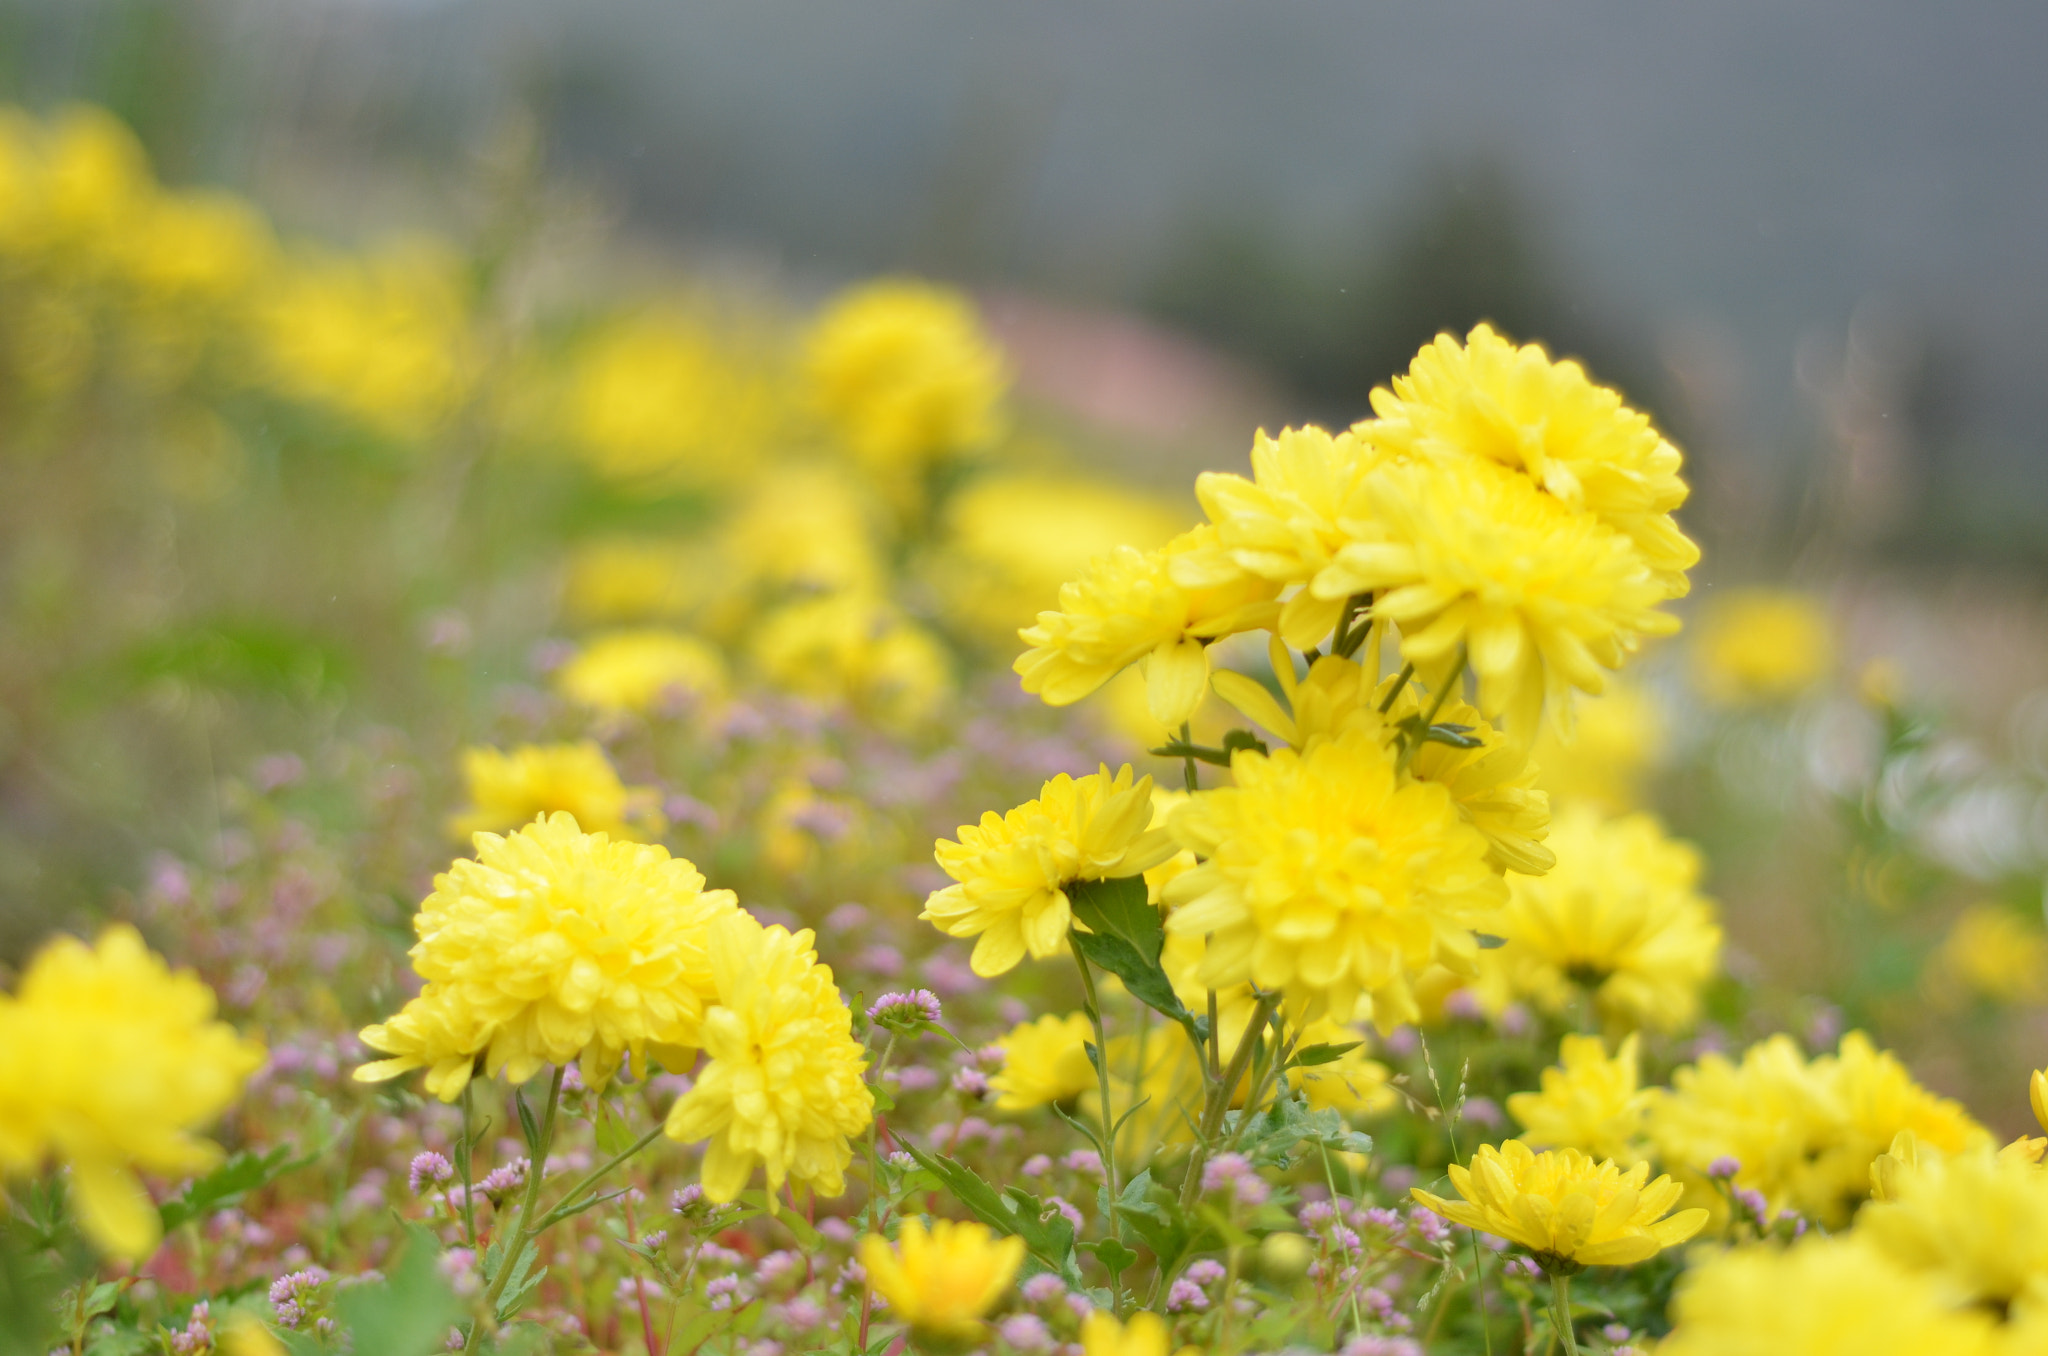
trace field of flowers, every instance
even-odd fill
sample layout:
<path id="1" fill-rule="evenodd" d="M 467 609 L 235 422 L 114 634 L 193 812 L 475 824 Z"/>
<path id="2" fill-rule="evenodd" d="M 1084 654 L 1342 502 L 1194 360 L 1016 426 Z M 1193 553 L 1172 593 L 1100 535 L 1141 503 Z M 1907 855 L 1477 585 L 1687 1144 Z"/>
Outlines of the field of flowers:
<path id="1" fill-rule="evenodd" d="M 1682 453 L 1618 393 L 1525 336 L 1439 335 L 1348 429 L 1244 430 L 1249 459 L 1162 497 L 1077 456 L 1011 389 L 1010 364 L 966 295 L 910 278 L 861 283 L 817 304 L 676 274 L 628 299 L 541 286 L 517 205 L 469 245 L 422 237 L 350 249 L 281 237 L 250 202 L 162 185 L 118 121 L 80 108 L 46 118 L 0 110 L 0 861 L 0 955 L 0 1354 L 600 1352 L 639 1356 L 1605 1353 L 2048 1353 L 2048 1102 L 2037 1006 L 2048 994 L 2038 851 L 2048 712 L 1994 753 L 1950 733 L 1884 655 L 1849 655 L 1824 593 L 1756 586 L 1694 598 Z"/>

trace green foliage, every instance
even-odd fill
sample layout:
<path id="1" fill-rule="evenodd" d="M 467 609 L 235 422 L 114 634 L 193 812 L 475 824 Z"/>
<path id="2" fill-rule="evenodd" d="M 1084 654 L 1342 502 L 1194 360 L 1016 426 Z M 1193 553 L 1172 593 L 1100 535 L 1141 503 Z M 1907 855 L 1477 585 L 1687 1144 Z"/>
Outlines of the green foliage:
<path id="1" fill-rule="evenodd" d="M 286 1143 L 261 1154 L 248 1150 L 238 1151 L 212 1171 L 188 1184 L 182 1191 L 158 1206 L 162 1227 L 167 1233 L 240 1200 L 243 1196 L 274 1181 L 289 1172 L 314 1164 L 323 1156 L 325 1148 L 297 1157 L 293 1145 Z"/>
<path id="2" fill-rule="evenodd" d="M 906 1149 L 927 1170 L 934 1174 L 950 1193 L 978 1219 L 996 1231 L 1023 1239 L 1028 1253 L 1044 1267 L 1077 1286 L 1081 1279 L 1074 1259 L 1075 1235 L 1072 1225 L 1057 1208 L 1016 1186 L 1007 1186 L 1001 1193 L 964 1165 L 947 1156 L 933 1154 L 906 1143 Z"/>

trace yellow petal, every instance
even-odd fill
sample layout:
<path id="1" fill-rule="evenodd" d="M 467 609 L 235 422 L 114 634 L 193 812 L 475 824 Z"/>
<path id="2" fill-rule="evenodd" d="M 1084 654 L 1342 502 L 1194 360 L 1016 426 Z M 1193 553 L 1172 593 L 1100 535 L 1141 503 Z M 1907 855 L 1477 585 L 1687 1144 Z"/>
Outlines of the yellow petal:
<path id="1" fill-rule="evenodd" d="M 1227 669 L 1220 669 L 1211 674 L 1211 684 L 1222 699 L 1248 719 L 1291 744 L 1297 741 L 1295 722 L 1287 716 L 1269 690 L 1262 684 L 1246 675 Z"/>
<path id="2" fill-rule="evenodd" d="M 1172 730 L 1191 720 L 1209 685 L 1209 668 L 1206 647 L 1192 637 L 1164 643 L 1147 660 L 1148 699 L 1152 716 Z"/>
<path id="3" fill-rule="evenodd" d="M 87 1236 L 106 1254 L 138 1263 L 153 1253 L 161 1237 L 158 1212 L 132 1171 L 114 1164 L 82 1162 L 74 1163 L 70 1189 L 80 1224 Z"/>

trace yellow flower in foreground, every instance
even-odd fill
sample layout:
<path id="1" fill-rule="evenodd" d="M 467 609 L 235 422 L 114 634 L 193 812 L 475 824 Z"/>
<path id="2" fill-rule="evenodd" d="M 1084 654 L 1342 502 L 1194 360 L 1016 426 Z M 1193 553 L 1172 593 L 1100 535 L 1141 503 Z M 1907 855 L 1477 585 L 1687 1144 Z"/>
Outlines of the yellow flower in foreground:
<path id="1" fill-rule="evenodd" d="M 1144 660 L 1154 717 L 1171 729 L 1190 719 L 1207 691 L 1209 676 L 1208 640 L 1272 624 L 1279 616 L 1278 585 L 1242 572 L 1200 588 L 1183 587 L 1172 577 L 1176 559 L 1212 549 L 1216 530 L 1207 524 L 1182 534 L 1157 551 L 1141 552 L 1125 545 L 1093 561 L 1079 581 L 1061 586 L 1058 610 L 1039 612 L 1037 624 L 1018 633 L 1029 647 L 1013 664 L 1025 690 L 1056 706 L 1069 705 L 1091 694 L 1126 667 Z"/>
<path id="2" fill-rule="evenodd" d="M 1097 1084 L 1097 1077 L 1086 1055 L 1085 1044 L 1093 1040 L 1092 1027 L 1084 1013 L 1072 1013 L 1062 1018 L 1047 1013 L 1032 1022 L 1018 1024 L 997 1043 L 1005 1058 L 1002 1070 L 989 1078 L 989 1088 L 999 1095 L 995 1107 L 1004 1111 L 1022 1111 L 1078 1095 Z"/>
<path id="3" fill-rule="evenodd" d="M 996 1238 L 986 1225 L 937 1219 L 928 1232 L 917 1216 L 904 1218 L 895 1248 L 879 1235 L 868 1234 L 859 1241 L 858 1257 L 872 1288 L 887 1300 L 895 1316 L 907 1323 L 923 1341 L 972 1343 L 982 1332 L 981 1319 L 1001 1297 L 1020 1267 L 1026 1247 L 1019 1237 Z"/>
<path id="4" fill-rule="evenodd" d="M 732 891 L 707 891 L 697 868 L 663 849 L 582 832 L 573 817 L 557 812 L 511 835 L 477 834 L 475 860 L 460 859 L 440 877 L 415 918 L 414 970 L 428 983 L 397 1015 L 360 1033 L 365 1044 L 392 1056 L 357 1070 L 357 1080 L 378 1082 L 424 1066 L 427 1089 L 448 1102 L 459 1096 L 481 1054 L 488 1072 L 522 1083 L 546 1065 L 577 1062 L 590 1088 L 604 1089 L 628 1053 L 644 1077 L 650 1053 L 670 1069 L 685 1069 L 699 1043 L 699 1023 L 714 989 L 706 949 L 712 922 L 739 912 Z"/>
<path id="5" fill-rule="evenodd" d="M 627 788 L 597 743 L 587 740 L 576 744 L 522 745 L 508 752 L 480 746 L 464 750 L 462 762 L 471 808 L 449 819 L 450 836 L 465 840 L 480 832 L 505 832 L 530 823 L 541 814 L 567 812 L 588 832 L 601 832 L 623 838 L 639 838 L 632 821 L 638 821 L 649 831 L 658 832 L 662 824 L 653 788 Z"/>
<path id="6" fill-rule="evenodd" d="M 1597 1159 L 1608 1159 L 1631 1166 L 1643 1157 L 1640 1140 L 1650 1095 L 1639 1086 L 1638 1036 L 1631 1032 L 1611 1059 L 1597 1036 L 1564 1035 L 1557 1067 L 1546 1069 L 1540 1074 L 1541 1092 L 1519 1092 L 1507 1098 L 1507 1110 L 1524 1128 L 1523 1140 L 1539 1148 L 1575 1148 Z"/>
<path id="7" fill-rule="evenodd" d="M 664 1130 L 680 1143 L 709 1139 L 700 1174 L 706 1196 L 717 1203 L 735 1199 L 757 1166 L 763 1168 L 771 1195 L 792 1177 L 825 1195 L 840 1195 L 851 1150 L 848 1138 L 864 1131 L 872 1119 L 873 1099 L 863 1080 L 866 1056 L 851 1034 L 851 1014 L 827 967 L 817 963 L 809 929 L 792 934 L 779 926 L 765 928 L 749 915 L 733 911 L 711 929 L 709 952 L 715 1004 L 702 1019 L 703 1047 L 710 1059 L 693 1086 L 671 1108 Z"/>
<path id="8" fill-rule="evenodd" d="M 1206 860 L 1168 885 L 1168 932 L 1211 936 L 1198 978 L 1218 990 L 1250 980 L 1301 1001 L 1305 1016 L 1327 1014 L 1341 1022 L 1365 1016 L 1360 1004 L 1370 999 L 1372 1019 L 1384 1029 L 1418 1015 L 1409 980 L 1434 960 L 1470 974 L 1478 948 L 1472 930 L 1490 927 L 1506 896 L 1502 882 L 1487 864 L 1487 840 L 1458 816 L 1445 787 L 1396 779 L 1392 755 L 1369 729 L 1353 729 L 1304 753 L 1239 751 L 1232 760 L 1237 785 L 1199 792 L 1170 821 L 1174 840 Z"/>
<path id="9" fill-rule="evenodd" d="M 1907 1150 L 1909 1162 L 1897 1163 L 1882 1181 L 1882 1198 L 1870 1202 L 1857 1214 L 1854 1229 L 1902 1267 L 1935 1277 L 1961 1304 L 1979 1307 L 2048 1338 L 2048 1173 L 2023 1157 L 1995 1154 L 1985 1145 L 1955 1155 Z"/>
<path id="10" fill-rule="evenodd" d="M 1007 972 L 1028 954 L 1040 960 L 1064 947 L 1072 913 L 1066 889 L 1082 880 L 1116 879 L 1140 874 L 1170 857 L 1175 846 L 1164 830 L 1151 830 L 1151 777 L 1134 780 L 1128 764 L 1112 777 L 1107 768 L 1078 779 L 1062 774 L 1043 785 L 1039 796 L 1001 815 L 985 812 L 979 825 L 961 826 L 958 841 L 940 839 L 934 847 L 937 863 L 956 883 L 930 895 L 920 916 L 951 937 L 979 937 L 970 962 L 975 973 L 987 978 Z"/>
<path id="11" fill-rule="evenodd" d="M 1862 1238 L 1809 1236 L 1788 1249 L 1760 1244 L 1711 1257 L 1684 1274 L 1672 1307 L 1674 1329 L 1657 1348 L 1658 1356 L 1868 1356 L 1992 1356 L 1992 1329 L 1987 1314 L 1956 1308 L 1932 1279 L 1901 1268 Z"/>
<path id="12" fill-rule="evenodd" d="M 696 637 L 670 630 L 646 629 L 607 633 L 593 639 L 555 674 L 556 687 L 570 700 L 603 711 L 649 712 L 665 699 L 676 697 L 699 701 L 721 695 L 725 684 L 725 664 L 717 651 Z"/>
<path id="13" fill-rule="evenodd" d="M 1171 1339 L 1170 1330 L 1162 1319 L 1147 1310 L 1134 1313 L 1127 1323 L 1121 1323 L 1110 1313 L 1097 1308 L 1083 1321 L 1080 1333 L 1084 1356 L 1167 1356 Z"/>
<path id="14" fill-rule="evenodd" d="M 1710 600 L 1701 617 L 1693 647 L 1693 674 L 1701 690 L 1715 701 L 1732 704 L 1771 702 L 1793 698 L 1824 679 L 1834 663 L 1833 629 L 1821 602 L 1813 596 L 1788 590 L 1746 589 L 1722 592 Z"/>
<path id="15" fill-rule="evenodd" d="M 70 937 L 51 941 L 30 961 L 14 998 L 0 997 L 0 1173 L 32 1173 L 50 1156 L 69 1164 L 72 1205 L 85 1232 L 104 1253 L 137 1262 L 154 1252 L 160 1233 L 158 1213 L 135 1174 L 138 1170 L 170 1176 L 196 1174 L 219 1160 L 219 1147 L 193 1133 L 227 1109 L 264 1057 L 263 1047 L 215 1019 L 215 996 L 194 974 L 171 971 L 130 926 L 108 928 L 93 947 Z"/>
<path id="16" fill-rule="evenodd" d="M 1469 1169 L 1453 1164 L 1448 1175 L 1464 1200 L 1450 1201 L 1413 1187 L 1414 1198 L 1446 1219 L 1503 1237 L 1530 1249 L 1547 1272 L 1568 1274 L 1590 1265 L 1632 1266 L 1693 1237 L 1708 1220 L 1705 1209 L 1687 1209 L 1665 1217 L 1684 1192 L 1680 1184 L 1663 1175 L 1651 1182 L 1647 1163 L 1624 1172 L 1611 1161 L 1598 1163 L 1573 1148 L 1536 1153 L 1519 1140 L 1509 1140 L 1498 1146 L 1480 1146 Z"/>
<path id="17" fill-rule="evenodd" d="M 223 1356 L 287 1356 L 286 1349 L 262 1322 L 246 1312 L 238 1312 L 230 1315 L 222 1332 L 220 1350 Z"/>

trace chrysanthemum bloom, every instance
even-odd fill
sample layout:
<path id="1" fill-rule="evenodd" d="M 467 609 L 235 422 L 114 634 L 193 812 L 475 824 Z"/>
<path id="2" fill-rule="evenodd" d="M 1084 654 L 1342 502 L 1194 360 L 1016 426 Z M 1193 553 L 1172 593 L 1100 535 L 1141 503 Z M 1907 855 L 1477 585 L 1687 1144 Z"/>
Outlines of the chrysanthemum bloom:
<path id="1" fill-rule="evenodd" d="M 932 894 L 920 916 L 951 937 L 979 936 L 970 964 L 976 974 L 989 978 L 1009 971 L 1028 953 L 1041 960 L 1064 946 L 1072 916 L 1067 889 L 1082 880 L 1117 879 L 1137 875 L 1167 859 L 1176 849 L 1166 831 L 1151 829 L 1151 777 L 1134 780 L 1127 765 L 1112 776 L 1106 767 L 1079 779 L 1063 774 L 1044 784 L 1038 797 L 1003 814 L 985 813 L 980 824 L 960 827 L 958 841 L 938 840 L 935 853 L 938 864 L 956 883 Z"/>
<path id="2" fill-rule="evenodd" d="M 717 651 L 698 638 L 670 629 L 644 629 L 609 633 L 594 638 L 554 675 L 557 689 L 570 700 L 601 711 L 648 712 L 665 699 L 678 696 L 699 701 L 720 696 L 725 688 L 725 663 Z"/>
<path id="3" fill-rule="evenodd" d="M 1597 1036 L 1569 1035 L 1563 1036 L 1558 1067 L 1546 1069 L 1540 1075 L 1541 1092 L 1518 1092 L 1507 1099 L 1507 1111 L 1524 1127 L 1523 1141 L 1539 1148 L 1575 1148 L 1597 1159 L 1611 1159 L 1627 1167 L 1643 1158 L 1641 1135 L 1649 1100 L 1648 1092 L 1639 1087 L 1638 1036 L 1631 1032 L 1611 1059 Z"/>
<path id="4" fill-rule="evenodd" d="M 863 1080 L 866 1056 L 851 1035 L 851 1014 L 827 967 L 817 963 L 809 929 L 792 934 L 779 926 L 765 928 L 750 916 L 736 910 L 719 919 L 710 932 L 709 955 L 715 1002 L 702 1019 L 702 1045 L 710 1061 L 667 1115 L 666 1134 L 681 1142 L 708 1140 L 700 1175 L 706 1198 L 721 1203 L 736 1198 L 757 1166 L 763 1168 L 771 1194 L 792 1178 L 827 1196 L 842 1193 L 851 1137 L 860 1134 L 872 1120 L 873 1098 Z"/>
<path id="5" fill-rule="evenodd" d="M 1080 1094 L 1097 1084 L 1097 1076 L 1086 1055 L 1085 1045 L 1094 1039 L 1092 1027 L 1085 1014 L 1076 1012 L 1060 1017 L 1048 1014 L 1016 1026 L 997 1043 L 1004 1052 L 1003 1069 L 989 1078 L 989 1088 L 999 1095 L 995 1105 L 999 1111 L 1023 1111 Z"/>
<path id="6" fill-rule="evenodd" d="M 70 1197 L 83 1230 L 104 1253 L 137 1262 L 152 1254 L 160 1237 L 159 1215 L 136 1176 L 137 1170 L 169 1175 L 197 1174 L 220 1159 L 219 1147 L 193 1133 L 227 1109 L 264 1058 L 263 1047 L 215 1019 L 215 996 L 194 974 L 170 971 L 130 926 L 108 928 L 93 947 L 69 937 L 51 941 L 30 961 L 14 998 L 0 997 L 0 1173 L 32 1173 L 49 1157 L 70 1165 Z"/>
<path id="7" fill-rule="evenodd" d="M 1833 665 L 1835 651 L 1833 627 L 1821 602 L 1809 594 L 1777 589 L 1741 589 L 1716 594 L 1703 611 L 1693 644 L 1693 674 L 1698 687 L 1712 700 L 1726 704 L 1768 703 L 1796 697 L 1825 678 Z"/>
<path id="8" fill-rule="evenodd" d="M 1124 546 L 1092 561 L 1081 580 L 1061 586 L 1058 610 L 1041 612 L 1035 625 L 1018 632 L 1029 648 L 1013 662 L 1024 690 L 1055 706 L 1069 705 L 1091 694 L 1126 667 L 1144 660 L 1153 717 L 1172 729 L 1190 718 L 1207 690 L 1210 669 L 1206 641 L 1272 624 L 1279 616 L 1278 585 L 1244 573 L 1196 588 L 1184 587 L 1172 578 L 1175 559 L 1209 550 L 1214 544 L 1215 528 L 1203 524 L 1151 553 Z"/>
<path id="9" fill-rule="evenodd" d="M 365 1045 L 392 1056 L 357 1070 L 359 1081 L 378 1081 L 426 1067 L 426 1089 L 448 1102 L 460 1095 L 480 1054 L 488 1073 L 523 1083 L 546 1065 L 578 1062 L 585 1085 L 601 1091 L 629 1053 L 644 1077 L 649 1055 L 671 1068 L 684 1068 L 699 1044 L 698 1025 L 713 989 L 705 948 L 713 921 L 738 912 L 732 891 L 707 891 L 696 867 L 660 848 L 582 832 L 571 815 L 556 812 L 511 835 L 478 834 L 475 860 L 461 859 L 438 878 L 414 921 L 413 967 L 427 984 L 397 1015 L 360 1033 Z"/>
<path id="10" fill-rule="evenodd" d="M 1443 333 L 1418 353 L 1407 374 L 1372 392 L 1375 439 L 1394 452 L 1440 453 L 1453 449 L 1513 467 L 1562 503 L 1589 512 L 1629 538 L 1672 598 L 1688 591 L 1684 573 L 1699 560 L 1699 548 L 1682 534 L 1669 515 L 1684 503 L 1689 490 L 1680 476 L 1682 454 L 1611 389 L 1594 384 L 1576 361 L 1553 362 L 1539 344 L 1515 346 L 1481 323 L 1463 344 Z"/>
<path id="11" fill-rule="evenodd" d="M 706 318 L 675 309 L 666 313 L 644 313 L 611 320 L 579 343 L 567 362 L 560 417 L 569 441 L 598 472 L 611 479 L 639 486 L 730 484 L 739 471 L 754 468 L 782 425 L 782 406 L 769 363 L 734 343 L 733 327 L 715 328 Z"/>
<path id="12" fill-rule="evenodd" d="M 890 728 L 908 728 L 932 716 L 952 693 L 951 662 L 943 645 L 934 635 L 880 598 L 852 593 L 838 593 L 797 600 L 776 609 L 756 622 L 750 656 L 765 679 L 782 690 L 846 706 Z"/>
<path id="13" fill-rule="evenodd" d="M 1624 1172 L 1611 1161 L 1597 1162 L 1575 1148 L 1536 1153 L 1518 1139 L 1480 1147 L 1468 1168 L 1452 1164 L 1448 1175 L 1464 1200 L 1453 1202 L 1413 1187 L 1413 1198 L 1445 1218 L 1510 1240 L 1530 1249 L 1547 1272 L 1569 1274 L 1589 1265 L 1634 1265 L 1695 1236 L 1709 1218 L 1705 1209 L 1686 1209 L 1666 1217 L 1683 1193 L 1682 1185 L 1663 1175 L 1651 1182 L 1646 1162 Z"/>
<path id="14" fill-rule="evenodd" d="M 1169 932 L 1210 936 L 1198 978 L 1217 990 L 1249 980 L 1287 993 L 1308 1019 L 1326 1012 L 1340 1022 L 1363 1016 L 1361 1001 L 1371 1000 L 1371 1018 L 1384 1029 L 1417 1016 L 1409 979 L 1434 960 L 1469 974 L 1478 948 L 1472 930 L 1492 926 L 1507 891 L 1487 862 L 1487 840 L 1459 817 L 1445 787 L 1397 779 L 1392 754 L 1369 729 L 1355 729 L 1303 752 L 1239 750 L 1231 765 L 1237 785 L 1199 792 L 1170 821 L 1174 839 L 1206 860 L 1167 886 Z"/>
<path id="15" fill-rule="evenodd" d="M 908 279 L 870 283 L 842 294 L 822 313 L 805 341 L 805 369 L 815 401 L 855 455 L 880 471 L 914 470 L 925 463 L 986 445 L 1000 432 L 1000 404 L 1009 380 L 1000 352 L 983 331 L 970 299 L 954 291 Z"/>
<path id="16" fill-rule="evenodd" d="M 909 1324 L 921 1343 L 970 1345 L 982 1335 L 982 1317 L 996 1304 L 1010 1284 L 1024 1258 L 1024 1241 L 1017 1237 L 996 1238 L 985 1224 L 936 1219 L 928 1232 L 917 1216 L 906 1216 L 894 1247 L 878 1235 L 868 1234 L 859 1241 L 858 1257 L 872 1288 L 887 1300 L 895 1317 Z"/>
<path id="17" fill-rule="evenodd" d="M 662 829 L 655 789 L 626 787 L 601 748 L 592 740 L 572 744 L 522 745 L 508 751 L 476 746 L 463 751 L 462 764 L 471 808 L 449 819 L 450 836 L 466 840 L 480 832 L 502 833 L 522 827 L 545 813 L 560 812 L 572 815 L 589 832 L 635 839 Z"/>
<path id="18" fill-rule="evenodd" d="M 1798 1353 L 1802 1356 L 1982 1356 L 2026 1348 L 1996 1345 L 1989 1315 L 1956 1306 L 1933 1278 L 1903 1269 L 1860 1236 L 1809 1236 L 1791 1247 L 1751 1246 L 1713 1256 L 1685 1273 L 1672 1304 L 1673 1330 L 1658 1347 L 1659 1356 L 1763 1356 L 1767 1353 Z"/>
<path id="19" fill-rule="evenodd" d="M 1171 1340 L 1170 1330 L 1164 1320 L 1149 1311 L 1136 1311 L 1126 1323 L 1121 1323 L 1109 1312 L 1099 1309 L 1091 1312 L 1082 1324 L 1080 1333 L 1084 1356 L 1167 1356 Z"/>
<path id="20" fill-rule="evenodd" d="M 1326 599 L 1373 592 L 1373 616 L 1401 627 L 1403 658 L 1430 672 L 1451 664 L 1462 646 L 1478 681 L 1479 708 L 1491 718 L 1503 717 L 1517 738 L 1534 738 L 1538 714 L 1548 703 L 1555 721 L 1565 720 L 1572 689 L 1600 693 L 1606 670 L 1618 669 L 1643 638 L 1676 632 L 1678 618 L 1657 609 L 1669 594 L 1628 538 L 1600 520 L 1541 491 L 1526 477 L 1483 458 L 1445 458 L 1382 466 L 1367 479 L 1371 537 L 1346 546 L 1311 587 Z"/>
<path id="21" fill-rule="evenodd" d="M 1695 1019 L 1701 990 L 1717 971 L 1722 935 L 1712 904 L 1696 891 L 1702 860 L 1693 846 L 1668 837 L 1652 816 L 1641 814 L 1608 820 L 1588 806 L 1570 808 L 1554 822 L 1548 842 L 1559 865 L 1543 877 L 1514 876 L 1508 880 L 1510 903 L 1498 924 L 1508 941 L 1499 958 L 1517 989 L 1555 1013 L 1569 1006 L 1577 989 L 1586 993 L 1609 1026 L 1680 1030 Z"/>
<path id="22" fill-rule="evenodd" d="M 1968 995 L 2000 1003 L 2019 1005 L 2035 1003 L 2048 994 L 2048 934 L 2037 921 L 1997 903 L 1980 903 L 1967 908 L 1955 919 L 1935 956 L 1928 975 L 1929 987 L 1935 999 L 1949 1006 Z"/>
<path id="23" fill-rule="evenodd" d="M 1778 1035 L 1750 1047 L 1737 1063 L 1714 1053 L 1672 1074 L 1670 1090 L 1652 1089 L 1648 1128 L 1655 1156 L 1669 1168 L 1697 1174 L 1724 1156 L 1740 1163 L 1732 1185 L 1761 1192 L 1772 1209 L 1794 1208 L 1828 1229 L 1842 1226 L 1869 1192 L 1871 1166 L 1903 1130 L 1911 1130 L 1921 1144 L 1951 1154 L 1988 1141 L 1987 1133 L 1957 1104 L 1919 1087 L 1894 1056 L 1877 1050 L 1861 1032 L 1845 1035 L 1838 1053 L 1806 1061 L 1788 1036 Z"/>
<path id="24" fill-rule="evenodd" d="M 2022 1157 L 1992 1153 L 1987 1144 L 1955 1155 L 1916 1151 L 1909 1131 L 1894 1148 L 1890 1173 L 1874 1175 L 1881 1192 L 1857 1214 L 1854 1229 L 1903 1268 L 1933 1276 L 1964 1305 L 1982 1307 L 2001 1322 L 2048 1339 L 2048 1172 Z"/>

